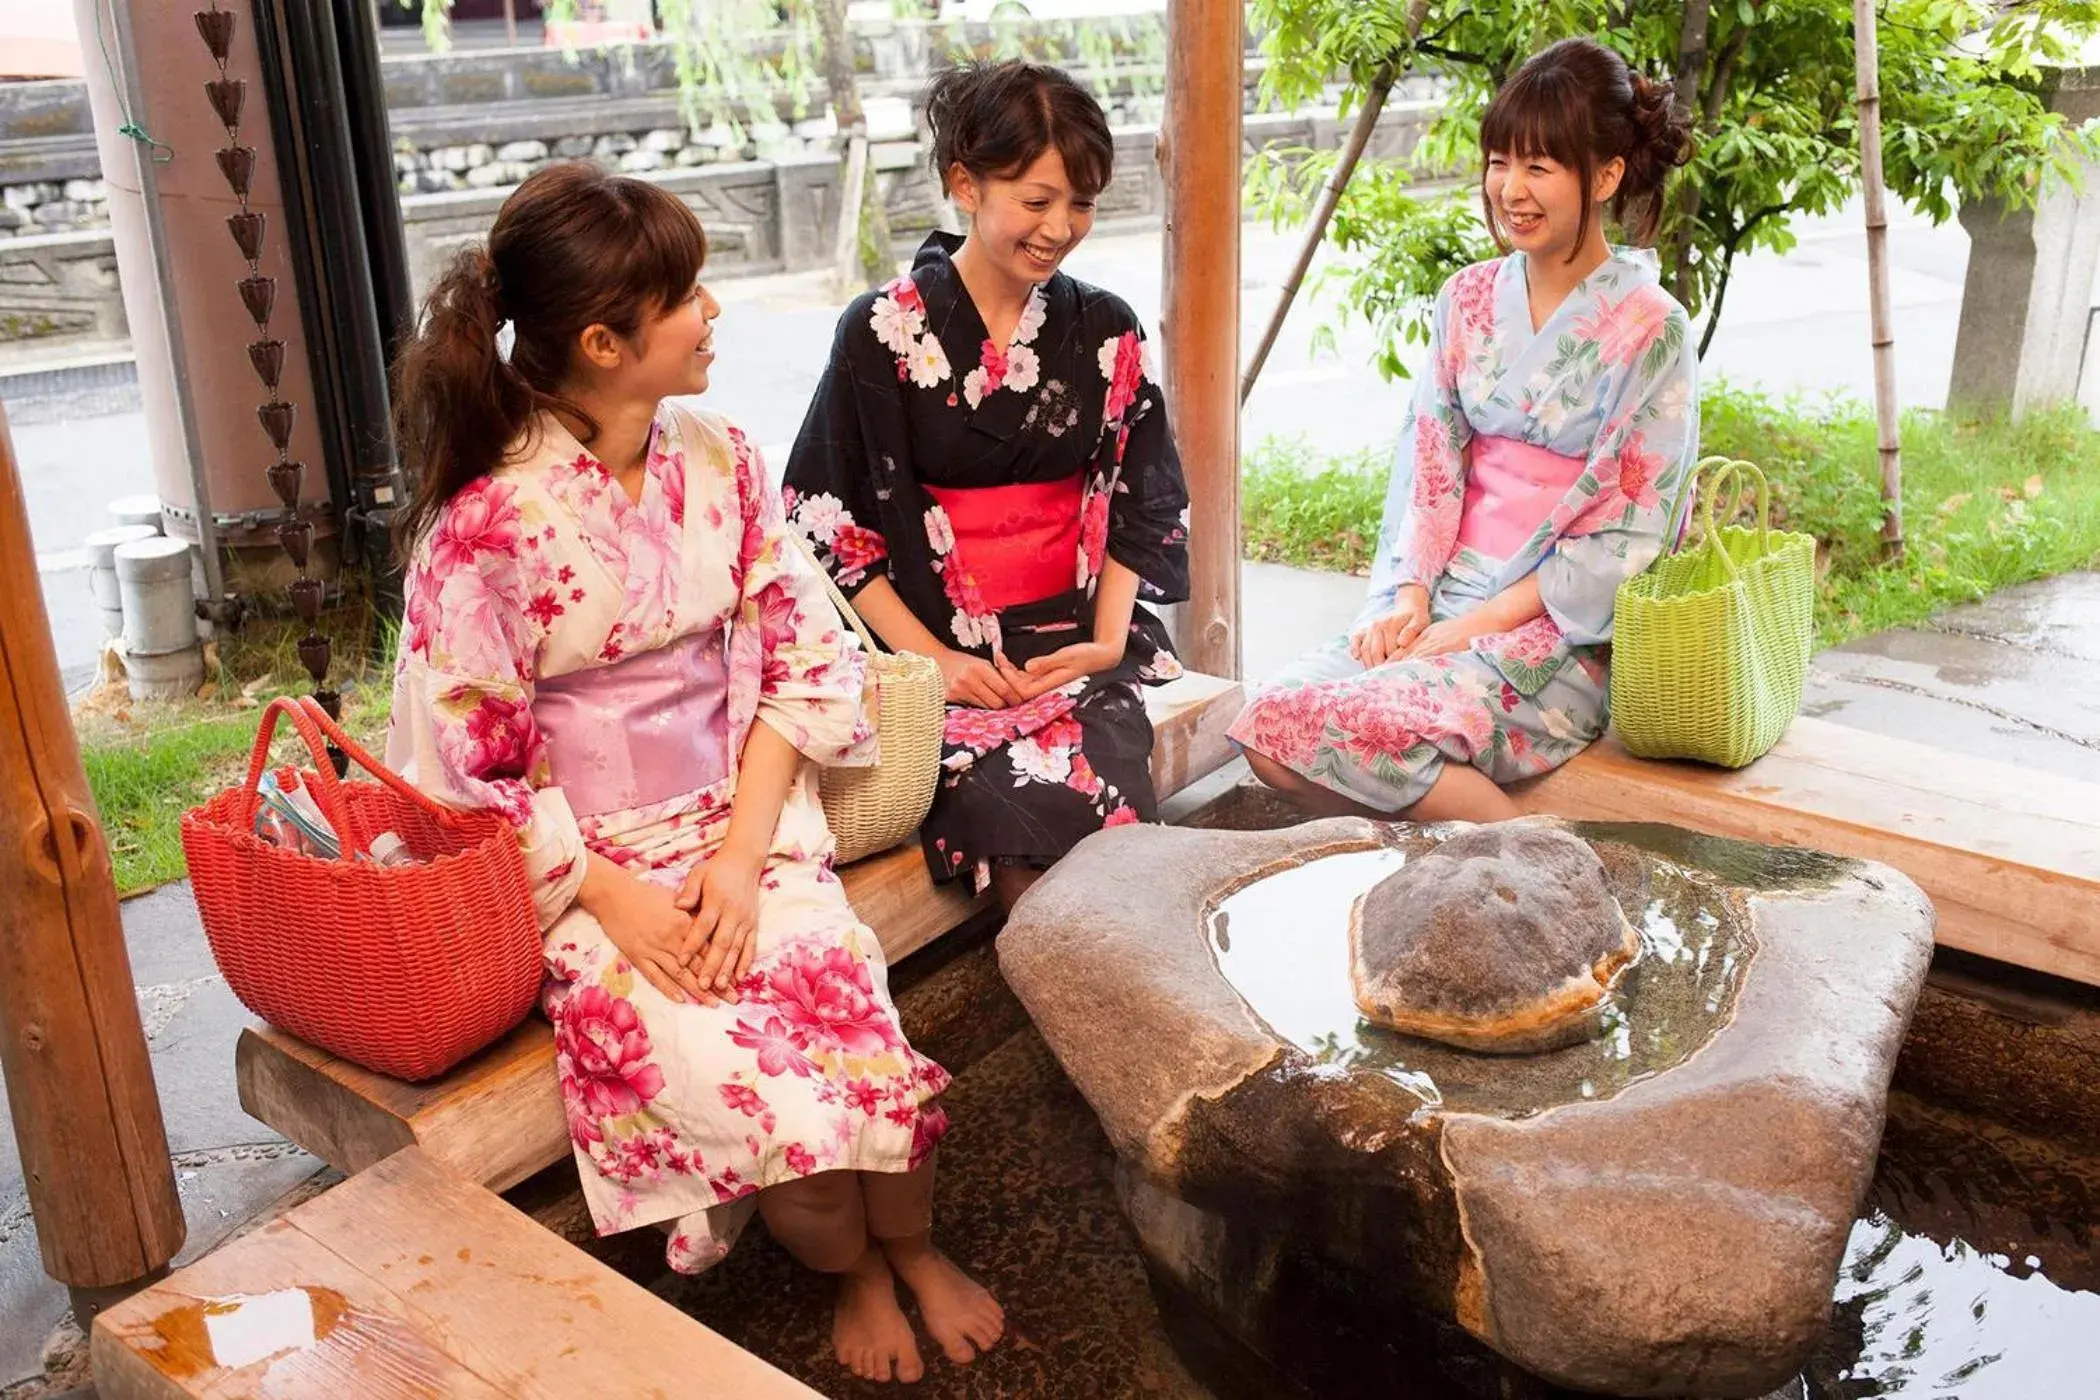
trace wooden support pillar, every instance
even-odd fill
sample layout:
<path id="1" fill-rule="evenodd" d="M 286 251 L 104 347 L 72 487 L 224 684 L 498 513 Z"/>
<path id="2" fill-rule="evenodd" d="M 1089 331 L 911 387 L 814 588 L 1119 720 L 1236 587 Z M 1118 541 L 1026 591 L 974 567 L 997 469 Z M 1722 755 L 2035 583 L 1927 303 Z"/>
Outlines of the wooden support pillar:
<path id="1" fill-rule="evenodd" d="M 150 1276 L 167 1264 L 181 1246 L 185 1231 L 123 935 L 107 847 L 80 760 L 35 567 L 26 504 L 4 415 L 0 410 L 0 910 L 0 1059 L 44 1268 L 53 1278 L 79 1289 L 107 1288 Z"/>
<path id="2" fill-rule="evenodd" d="M 1179 619 L 1177 641 L 1184 663 L 1195 670 L 1236 679 L 1240 673 L 1240 548 L 1238 359 L 1244 21 L 1241 0 L 1169 0 L 1166 114 L 1157 151 L 1166 193 L 1162 333 L 1168 406 L 1189 487 L 1192 594 Z"/>

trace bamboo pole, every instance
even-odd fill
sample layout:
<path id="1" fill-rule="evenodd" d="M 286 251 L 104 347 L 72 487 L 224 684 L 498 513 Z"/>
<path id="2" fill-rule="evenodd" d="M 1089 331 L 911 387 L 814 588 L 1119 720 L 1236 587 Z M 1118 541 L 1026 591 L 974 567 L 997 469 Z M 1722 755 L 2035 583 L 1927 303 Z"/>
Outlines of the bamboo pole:
<path id="1" fill-rule="evenodd" d="M 1296 260 L 1279 293 L 1278 302 L 1241 378 L 1239 395 L 1242 406 L 1246 402 L 1281 329 L 1340 200 L 1364 152 L 1395 81 L 1396 65 L 1390 60 L 1379 69 L 1368 88 L 1347 144 L 1324 184 L 1319 202 Z"/>
<path id="2" fill-rule="evenodd" d="M 1166 191 L 1162 318 L 1167 402 L 1189 488 L 1191 596 L 1178 618 L 1177 641 L 1183 661 L 1194 670 L 1231 678 L 1240 675 L 1239 557 L 1240 553 L 1238 351 L 1244 18 L 1241 0 L 1169 0 L 1167 108 L 1157 151 Z"/>
<path id="3" fill-rule="evenodd" d="M 104 1289 L 146 1278 L 165 1266 L 181 1246 L 185 1230 L 123 935 L 107 847 L 79 757 L 35 568 L 26 505 L 4 413 L 0 408 L 0 853 L 0 908 L 6 909 L 6 935 L 0 938 L 0 1060 L 44 1270 L 77 1290 Z"/>
<path id="4" fill-rule="evenodd" d="M 1857 101 L 1864 197 L 1878 445 L 1884 513 L 1882 537 L 1889 555 L 1900 558 L 1904 548 L 1901 496 L 1900 431 L 1894 373 L 1893 337 L 1889 289 L 1886 203 L 1880 127 L 1877 26 L 1873 0 L 1854 0 Z"/>

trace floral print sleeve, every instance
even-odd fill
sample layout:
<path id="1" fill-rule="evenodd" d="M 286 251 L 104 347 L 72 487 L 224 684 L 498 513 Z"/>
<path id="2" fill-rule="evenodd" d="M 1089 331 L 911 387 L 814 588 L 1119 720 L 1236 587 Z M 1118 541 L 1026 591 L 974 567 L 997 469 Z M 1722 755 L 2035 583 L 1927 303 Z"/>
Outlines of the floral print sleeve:
<path id="1" fill-rule="evenodd" d="M 1143 330 L 1132 316 L 1130 328 L 1103 341 L 1097 354 L 1098 367 L 1107 386 L 1104 410 L 1104 469 L 1091 481 L 1082 520 L 1082 562 L 1086 579 L 1098 578 L 1104 553 L 1140 576 L 1142 597 L 1155 602 L 1178 602 L 1188 598 L 1187 522 L 1188 496 L 1161 389 L 1150 369 Z"/>
<path id="2" fill-rule="evenodd" d="M 728 429 L 742 519 L 741 542 L 735 567 L 741 600 L 732 632 L 733 670 L 759 669 L 754 713 L 810 759 L 822 765 L 859 765 L 874 762 L 874 730 L 862 707 L 864 657 L 801 551 L 791 541 L 780 498 L 771 488 L 757 449 L 734 427 Z"/>
<path id="3" fill-rule="evenodd" d="M 915 346 L 926 339 L 938 350 L 939 342 L 924 334 L 926 313 L 911 279 L 900 278 L 879 293 L 856 300 L 841 319 L 826 372 L 815 393 L 788 461 L 782 502 L 790 524 L 806 537 L 838 587 L 850 596 L 884 572 L 891 547 L 881 532 L 863 421 L 863 394 L 895 393 L 895 385 L 865 386 L 858 381 L 864 366 L 883 361 L 865 345 L 871 335 L 887 346 Z"/>
<path id="4" fill-rule="evenodd" d="M 1366 617 L 1390 610 L 1400 586 L 1432 586 L 1455 553 L 1465 490 L 1465 447 L 1473 432 L 1458 391 L 1459 362 L 1466 352 L 1463 327 L 1452 325 L 1454 315 L 1467 320 L 1474 314 L 1474 303 L 1492 297 L 1494 263 L 1462 269 L 1441 289 L 1430 323 L 1429 354 L 1418 376 L 1409 417 L 1404 425 L 1389 483 L 1373 568 Z"/>
<path id="5" fill-rule="evenodd" d="M 546 929 L 572 904 L 585 876 L 587 853 L 578 822 L 551 776 L 544 744 L 532 716 L 534 653 L 543 622 L 535 610 L 543 591 L 528 577 L 534 552 L 521 547 L 528 528 L 514 483 L 488 476 L 462 490 L 445 508 L 416 552 L 405 582 L 405 614 L 387 747 L 388 766 L 433 797 L 459 807 L 496 810 L 517 827 L 541 925 Z"/>
<path id="6" fill-rule="evenodd" d="M 1657 288 L 1638 288 L 1615 306 L 1601 300 L 1595 318 L 1577 325 L 1605 363 L 1623 366 L 1628 376 L 1591 453 L 1585 485 L 1594 484 L 1596 494 L 1577 512 L 1565 503 L 1556 512 L 1573 514 L 1556 543 L 1538 565 L 1539 588 L 1546 610 L 1568 642 L 1579 645 L 1610 641 L 1616 589 L 1655 560 L 1671 530 L 1697 454 L 1697 359 L 1685 314 Z"/>

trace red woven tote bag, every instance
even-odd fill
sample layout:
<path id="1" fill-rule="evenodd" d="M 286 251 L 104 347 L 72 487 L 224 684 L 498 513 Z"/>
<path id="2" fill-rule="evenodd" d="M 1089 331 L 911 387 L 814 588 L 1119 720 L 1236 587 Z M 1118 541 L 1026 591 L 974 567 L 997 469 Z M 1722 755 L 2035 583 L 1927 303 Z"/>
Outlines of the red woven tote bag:
<path id="1" fill-rule="evenodd" d="M 312 698 L 272 700 L 262 717 L 246 781 L 183 814 L 181 834 L 196 900 L 215 960 L 242 1004 L 274 1025 L 356 1064 L 410 1081 L 435 1077 L 514 1027 L 531 1011 L 542 979 L 541 941 L 515 828 L 495 815 L 445 808 L 392 773 L 341 731 Z M 278 717 L 293 723 L 314 761 L 302 777 L 340 838 L 343 859 L 325 860 L 264 841 L 253 833 L 260 784 Z M 400 836 L 418 863 L 394 866 L 357 858 L 383 830 Z M 340 783 L 326 755 L 325 738 L 380 781 Z"/>

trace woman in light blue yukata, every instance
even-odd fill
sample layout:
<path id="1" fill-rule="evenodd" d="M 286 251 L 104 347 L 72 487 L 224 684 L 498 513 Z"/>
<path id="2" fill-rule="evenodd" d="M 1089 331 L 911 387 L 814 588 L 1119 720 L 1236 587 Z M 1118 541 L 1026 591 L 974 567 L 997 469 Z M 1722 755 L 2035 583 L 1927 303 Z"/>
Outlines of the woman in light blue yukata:
<path id="1" fill-rule="evenodd" d="M 1551 770 L 1583 750 L 1606 726 L 1612 610 L 1617 586 L 1649 565 L 1677 525 L 1697 454 L 1696 360 L 1686 312 L 1660 285 L 1652 252 L 1612 248 L 1603 232 L 1606 211 L 1641 244 L 1653 241 L 1667 174 L 1689 157 L 1689 132 L 1672 111 L 1670 84 L 1646 80 L 1599 43 L 1562 40 L 1529 60 L 1500 91 L 1482 119 L 1483 210 L 1504 256 L 1463 269 L 1444 286 L 1434 307 L 1431 343 L 1389 486 L 1368 601 L 1353 630 L 1296 662 L 1254 698 L 1231 731 L 1258 777 L 1319 812 L 1487 822 L 1518 814 L 1500 785 Z"/>

